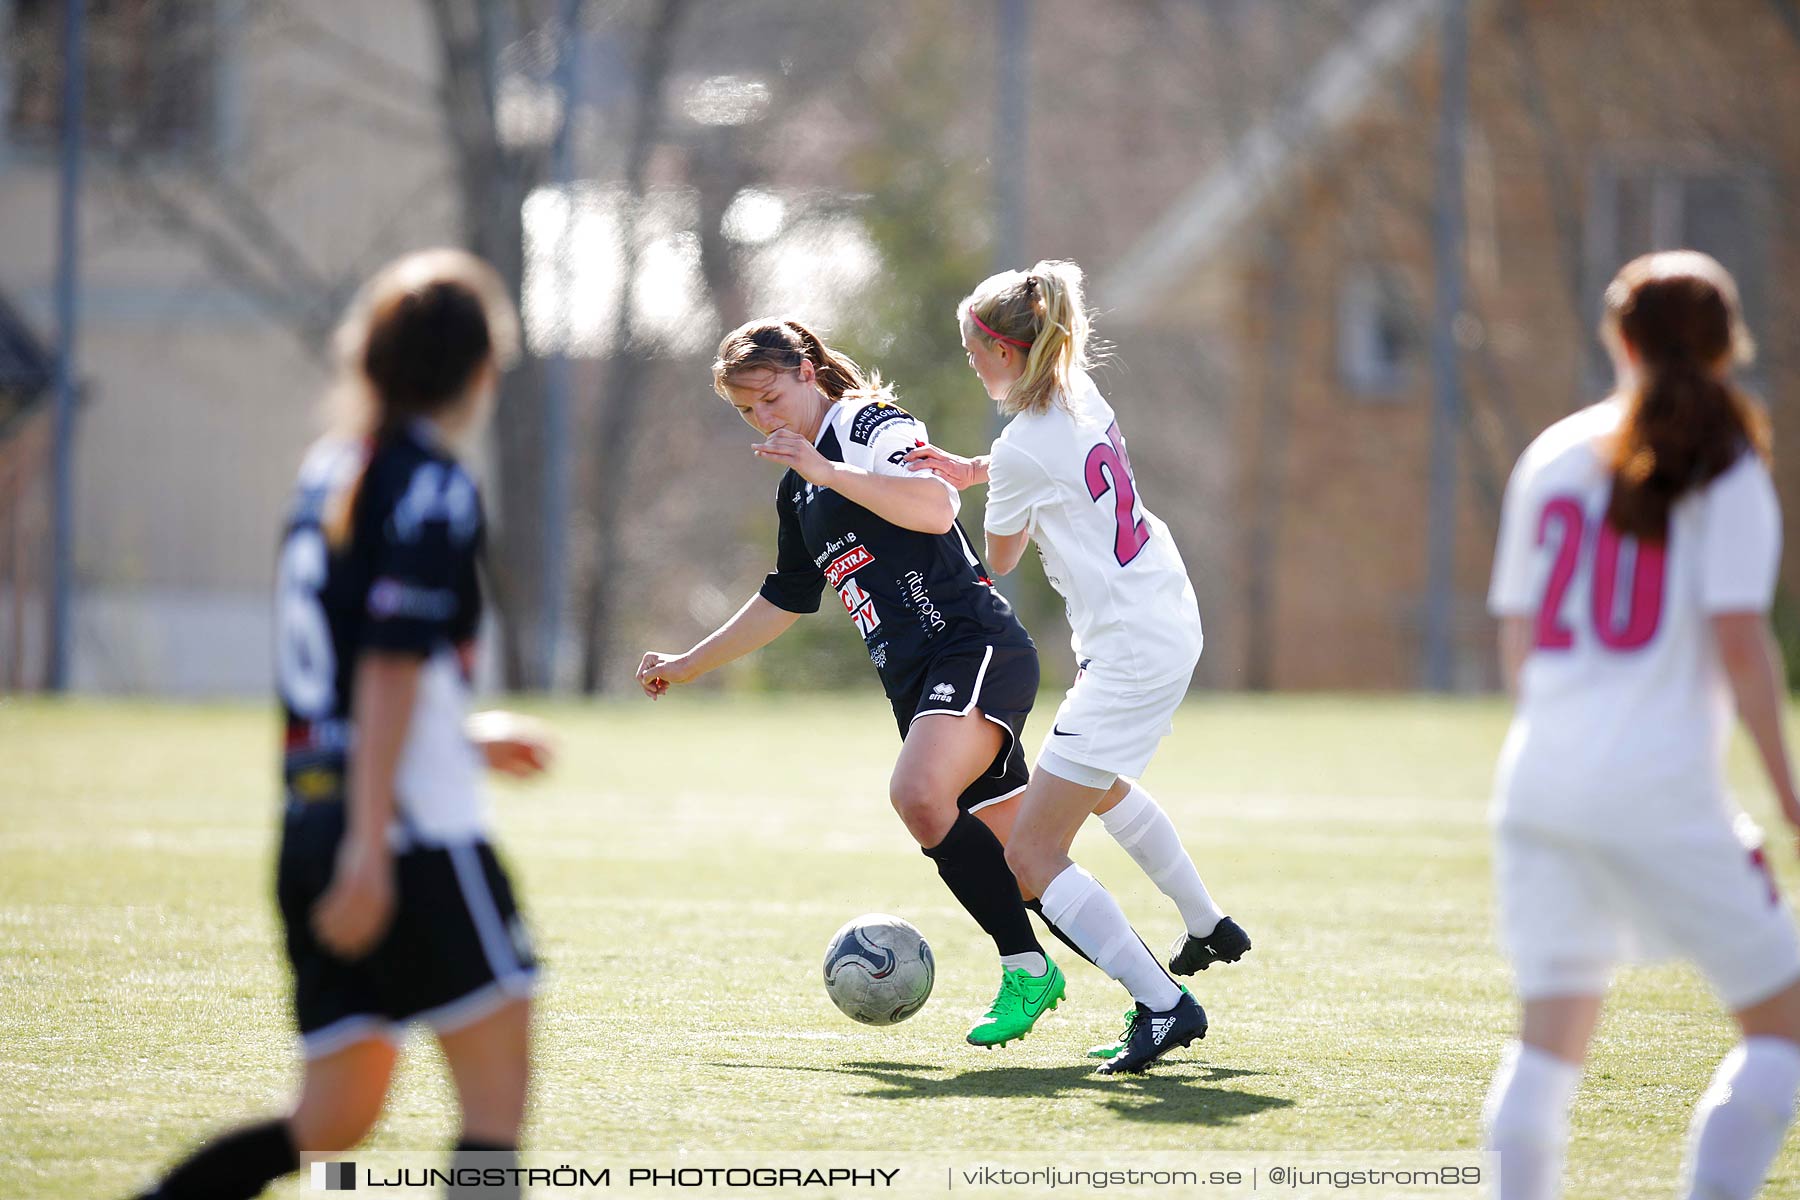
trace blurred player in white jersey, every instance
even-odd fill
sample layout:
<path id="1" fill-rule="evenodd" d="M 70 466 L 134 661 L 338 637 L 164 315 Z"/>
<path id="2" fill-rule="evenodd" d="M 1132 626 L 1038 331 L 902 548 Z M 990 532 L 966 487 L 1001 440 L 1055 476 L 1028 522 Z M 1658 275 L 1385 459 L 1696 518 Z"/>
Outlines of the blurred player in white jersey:
<path id="1" fill-rule="evenodd" d="M 1162 970 L 1107 891 L 1067 853 L 1084 819 L 1097 811 L 1106 827 L 1180 909 L 1186 928 L 1172 949 L 1169 968 L 1180 975 L 1240 958 L 1251 946 L 1242 929 L 1215 905 L 1161 806 L 1134 781 L 1149 763 L 1184 695 L 1202 648 L 1201 623 L 1193 588 L 1167 527 L 1142 503 L 1118 421 L 1086 372 L 1091 323 L 1083 301 L 1080 268 L 1071 262 L 1048 261 L 989 277 L 959 306 L 958 320 L 971 367 L 1010 421 L 988 455 L 967 459 L 928 445 L 908 455 L 908 466 L 935 472 L 960 488 L 987 483 L 986 542 L 988 563 L 1001 575 L 1016 567 L 1029 540 L 1036 540 L 1050 582 L 1066 600 L 1079 674 L 1058 711 L 1006 843 L 1008 862 L 1055 929 L 1131 993 L 1136 1003 L 1118 1043 L 1094 1049 L 1103 1073 L 1138 1072 L 1168 1050 L 1204 1036 L 1207 1020 L 1197 1003 Z"/>
<path id="2" fill-rule="evenodd" d="M 1602 335 L 1618 373 L 1614 395 L 1551 426 L 1523 454 L 1507 487 L 1490 594 L 1506 677 L 1518 701 L 1494 786 L 1500 926 L 1523 1004 L 1522 1029 L 1494 1079 L 1486 1110 L 1489 1146 L 1502 1154 L 1502 1197 L 1520 1200 L 1558 1195 L 1569 1108 L 1615 962 L 1677 954 L 1696 963 L 1741 1027 L 1743 1039 L 1724 1060 L 1694 1114 L 1682 1193 L 1697 1200 L 1739 1200 L 1755 1194 L 1792 1118 L 1800 1082 L 1800 941 L 1758 845 L 1758 834 L 1727 794 L 1722 762 L 1736 707 L 1787 820 L 1800 825 L 1800 811 L 1782 728 L 1786 687 L 1767 618 L 1780 559 L 1780 514 L 1769 472 L 1767 419 L 1730 381 L 1732 363 L 1749 355 L 1733 280 L 1714 260 L 1693 252 L 1661 252 L 1631 261 L 1606 290 Z"/>

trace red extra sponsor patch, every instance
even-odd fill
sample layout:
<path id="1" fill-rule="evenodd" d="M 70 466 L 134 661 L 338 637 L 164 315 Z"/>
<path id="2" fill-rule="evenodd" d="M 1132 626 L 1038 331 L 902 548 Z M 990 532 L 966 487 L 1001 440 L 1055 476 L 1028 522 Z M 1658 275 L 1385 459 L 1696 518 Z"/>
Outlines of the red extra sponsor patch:
<path id="1" fill-rule="evenodd" d="M 873 555 L 863 546 L 856 546 L 847 551 L 829 564 L 825 569 L 825 577 L 828 585 L 835 589 L 839 587 L 844 579 L 862 567 L 874 562 Z"/>

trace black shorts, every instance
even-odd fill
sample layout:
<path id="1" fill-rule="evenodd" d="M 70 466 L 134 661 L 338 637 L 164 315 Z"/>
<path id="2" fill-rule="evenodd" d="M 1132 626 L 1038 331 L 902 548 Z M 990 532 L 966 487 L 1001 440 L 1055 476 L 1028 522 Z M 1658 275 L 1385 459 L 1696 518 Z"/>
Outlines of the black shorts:
<path id="1" fill-rule="evenodd" d="M 277 893 L 295 985 L 295 1013 L 306 1057 L 317 1058 L 374 1035 L 397 1041 L 404 1023 L 417 1020 L 445 1034 L 473 1023 L 533 989 L 538 967 L 505 871 L 485 840 L 447 847 L 414 848 L 395 854 L 397 905 L 390 931 L 369 955 L 353 962 L 340 959 L 317 943 L 311 925 L 311 909 L 330 883 L 344 826 L 343 805 L 326 803 L 291 807 L 284 829 L 277 874 Z"/>
<path id="2" fill-rule="evenodd" d="M 1036 698 L 1039 684 L 1039 665 L 1035 646 L 1027 645 L 975 645 L 949 650 L 930 662 L 911 689 L 890 699 L 903 741 L 916 718 L 935 713 L 964 716 L 978 707 L 984 718 L 1000 726 L 1007 735 L 991 766 L 958 797 L 958 808 L 969 813 L 1023 792 L 1030 776 L 1022 741 L 1025 724 Z"/>

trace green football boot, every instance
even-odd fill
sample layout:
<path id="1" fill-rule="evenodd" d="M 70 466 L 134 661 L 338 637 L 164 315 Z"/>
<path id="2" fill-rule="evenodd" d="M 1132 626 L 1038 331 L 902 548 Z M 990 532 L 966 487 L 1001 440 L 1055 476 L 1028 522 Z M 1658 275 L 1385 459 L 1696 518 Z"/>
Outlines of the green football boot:
<path id="1" fill-rule="evenodd" d="M 1119 1054 L 1130 1041 L 1135 1029 L 1139 1014 L 1139 1010 L 1135 1004 L 1124 1012 L 1125 1025 L 1123 1030 L 1116 1041 L 1092 1046 L 1086 1053 L 1088 1057 L 1110 1060 Z M 1185 985 L 1178 985 L 1184 994 L 1191 994 Z"/>
<path id="2" fill-rule="evenodd" d="M 1065 977 L 1059 968 L 1046 956 L 1047 969 L 1043 974 L 1034 976 L 1022 969 L 1003 968 L 1002 984 L 990 1010 L 968 1033 L 967 1040 L 972 1045 L 994 1048 L 1023 1037 L 1031 1030 L 1039 1018 L 1059 1004 L 1065 993 Z"/>

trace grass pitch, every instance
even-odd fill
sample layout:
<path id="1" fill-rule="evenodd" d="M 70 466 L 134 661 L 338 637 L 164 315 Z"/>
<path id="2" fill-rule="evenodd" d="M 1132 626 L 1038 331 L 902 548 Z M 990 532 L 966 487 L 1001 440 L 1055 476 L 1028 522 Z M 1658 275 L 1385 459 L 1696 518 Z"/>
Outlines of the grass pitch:
<path id="1" fill-rule="evenodd" d="M 1176 820 L 1214 893 L 1257 941 L 1246 961 L 1195 977 L 1213 1026 L 1209 1037 L 1142 1081 L 1095 1078 L 1082 1050 L 1117 1033 L 1126 998 L 1112 982 L 1064 953 L 1070 999 L 1023 1044 L 983 1053 L 960 1040 L 998 981 L 990 950 L 886 806 L 885 784 L 897 743 L 878 697 L 708 699 L 677 695 L 666 702 L 544 709 L 564 738 L 561 768 L 538 787 L 497 787 L 499 833 L 550 972 L 542 999 L 532 1145 L 577 1150 L 1316 1150 L 1476 1148 L 1479 1105 L 1513 1016 L 1505 967 L 1493 947 L 1484 797 L 1507 713 L 1501 703 L 1407 699 L 1228 699 L 1191 702 L 1145 781 Z M 0 1176 L 9 1195 L 88 1199 L 130 1193 L 209 1130 L 283 1105 L 298 1077 L 270 887 L 277 805 L 275 723 L 267 709 L 0 701 Z M 1677 965 L 1624 973 L 1575 1106 L 1570 1197 L 1671 1195 L 1687 1118 L 1733 1033 L 1696 974 Z M 938 989 L 921 1015 L 888 1031 L 856 1027 L 829 1005 L 818 974 L 825 939 L 847 917 L 876 909 L 907 916 L 933 941 Z M 430 1043 L 414 1037 L 375 1145 L 430 1150 L 455 1137 L 452 1097 Z M 1158 949 L 1177 931 L 1174 910 L 1092 821 L 1075 848 Z M 1800 1197 L 1800 1147 L 1790 1141 L 1764 1195 Z M 1776 828 L 1741 745 L 1735 769 L 1757 817 Z M 1787 840 L 1772 853 L 1791 896 L 1800 880 Z"/>

